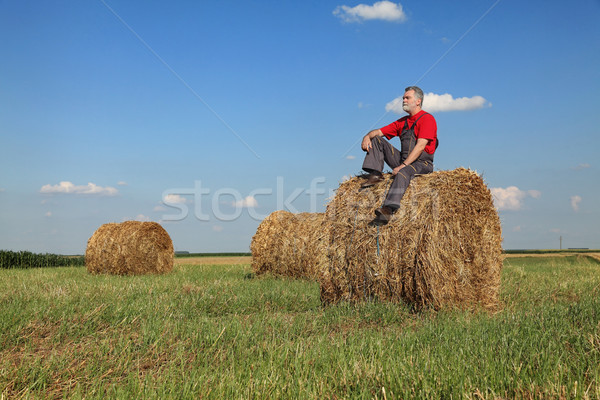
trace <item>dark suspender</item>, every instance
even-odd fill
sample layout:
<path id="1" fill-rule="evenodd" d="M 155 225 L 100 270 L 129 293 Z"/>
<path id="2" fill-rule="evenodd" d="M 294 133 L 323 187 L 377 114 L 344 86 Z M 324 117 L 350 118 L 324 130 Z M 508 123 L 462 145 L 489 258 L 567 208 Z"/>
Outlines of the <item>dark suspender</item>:
<path id="1" fill-rule="evenodd" d="M 425 113 L 418 117 L 413 124 L 412 128 L 408 126 L 408 116 L 405 122 L 405 128 L 411 129 L 415 127 L 417 123 L 423 116 L 428 115 L 430 114 L 426 112 Z M 435 148 L 437 151 L 437 149 L 439 145 L 439 140 L 436 134 L 436 143 Z"/>

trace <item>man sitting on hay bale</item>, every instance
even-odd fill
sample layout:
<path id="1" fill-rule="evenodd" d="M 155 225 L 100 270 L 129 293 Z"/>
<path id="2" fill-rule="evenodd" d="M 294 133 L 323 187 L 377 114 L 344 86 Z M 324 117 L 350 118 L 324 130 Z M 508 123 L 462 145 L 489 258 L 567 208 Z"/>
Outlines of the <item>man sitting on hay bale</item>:
<path id="1" fill-rule="evenodd" d="M 384 127 L 371 131 L 363 137 L 361 147 L 367 153 L 362 167 L 368 174 L 361 188 L 367 188 L 383 180 L 382 171 L 385 163 L 391 167 L 394 178 L 383 205 L 375 210 L 376 217 L 374 222 L 378 224 L 386 224 L 394 213 L 400 206 L 401 200 L 412 178 L 417 174 L 425 174 L 433 172 L 433 157 L 438 144 L 437 135 L 437 125 L 433 116 L 422 110 L 423 92 L 418 86 L 408 86 L 403 96 L 403 109 L 408 115 Z M 399 136 L 401 143 L 401 151 L 399 151 L 383 138 L 390 139 Z"/>

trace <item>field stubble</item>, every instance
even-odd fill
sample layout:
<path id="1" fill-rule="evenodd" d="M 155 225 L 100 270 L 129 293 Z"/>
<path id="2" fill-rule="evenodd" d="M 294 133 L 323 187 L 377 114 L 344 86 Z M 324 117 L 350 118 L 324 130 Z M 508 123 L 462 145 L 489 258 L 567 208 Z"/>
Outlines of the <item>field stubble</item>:
<path id="1" fill-rule="evenodd" d="M 198 264 L 192 259 L 178 259 L 173 273 L 162 276 L 113 277 L 88 275 L 83 268 L 59 268 L 0 271 L 0 394 L 6 398 L 103 398 L 107 396 L 121 398 L 595 398 L 600 398 L 600 266 L 592 260 L 574 257 L 534 258 L 506 258 L 501 293 L 504 310 L 497 313 L 448 311 L 414 313 L 409 306 L 375 302 L 353 305 L 320 306 L 318 285 L 311 281 L 268 277 L 253 278 L 249 263 Z"/>

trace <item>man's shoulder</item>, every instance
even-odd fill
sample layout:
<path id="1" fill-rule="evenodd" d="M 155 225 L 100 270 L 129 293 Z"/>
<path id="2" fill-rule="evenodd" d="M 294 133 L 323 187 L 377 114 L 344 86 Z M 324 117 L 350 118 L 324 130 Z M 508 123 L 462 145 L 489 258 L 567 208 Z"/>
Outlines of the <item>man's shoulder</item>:
<path id="1" fill-rule="evenodd" d="M 403 116 L 395 121 L 394 124 L 398 125 L 397 126 L 401 127 L 409 120 L 409 116 Z"/>
<path id="2" fill-rule="evenodd" d="M 421 126 L 425 126 L 433 128 L 437 128 L 437 123 L 433 115 L 427 112 L 424 113 L 426 114 L 422 114 L 418 120 L 421 124 Z"/>
<path id="3" fill-rule="evenodd" d="M 430 113 L 424 110 L 421 110 L 421 119 L 431 119 L 435 120 L 434 116 Z"/>

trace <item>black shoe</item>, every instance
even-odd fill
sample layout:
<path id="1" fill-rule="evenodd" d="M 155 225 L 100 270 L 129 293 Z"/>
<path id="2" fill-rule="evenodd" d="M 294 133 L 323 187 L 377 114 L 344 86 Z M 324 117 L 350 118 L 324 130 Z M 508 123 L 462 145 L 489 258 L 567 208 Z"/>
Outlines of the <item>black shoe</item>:
<path id="1" fill-rule="evenodd" d="M 395 211 L 391 208 L 387 206 L 383 206 L 375 210 L 375 212 L 376 216 L 375 221 L 383 225 L 387 224 L 390 220 L 391 219 L 394 212 Z"/>
<path id="2" fill-rule="evenodd" d="M 371 173 L 366 177 L 367 179 L 361 186 L 362 189 L 370 187 L 384 180 L 383 175 L 380 173 Z"/>

